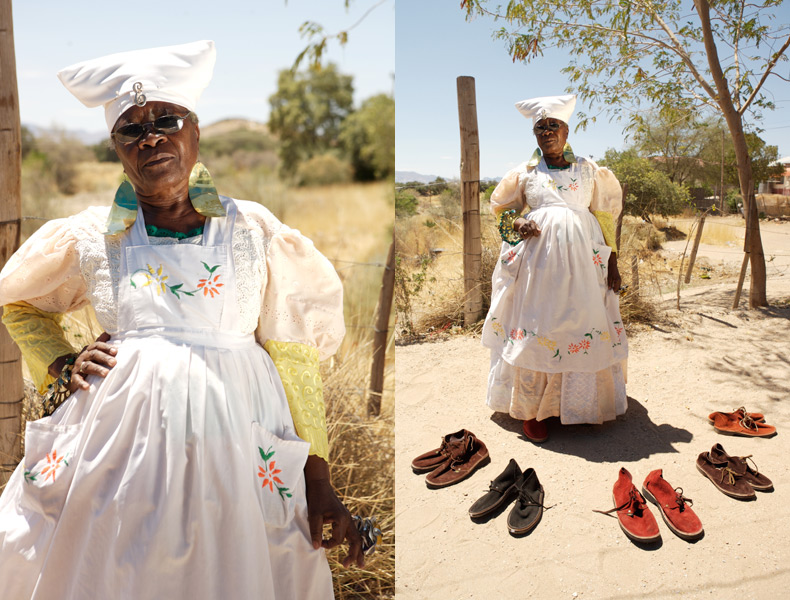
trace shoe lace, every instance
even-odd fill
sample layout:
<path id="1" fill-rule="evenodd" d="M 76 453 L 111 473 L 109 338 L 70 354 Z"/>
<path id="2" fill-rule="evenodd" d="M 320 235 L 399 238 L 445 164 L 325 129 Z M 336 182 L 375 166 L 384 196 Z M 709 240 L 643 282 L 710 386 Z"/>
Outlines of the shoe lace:
<path id="1" fill-rule="evenodd" d="M 722 478 L 721 476 L 721 482 L 724 483 L 726 475 L 727 480 L 727 484 L 731 486 L 735 486 L 736 478 L 739 474 L 731 469 L 729 466 L 726 466 L 721 469 Z"/>
<path id="2" fill-rule="evenodd" d="M 676 498 L 675 500 L 678 506 L 680 512 L 684 512 L 686 505 L 691 506 L 693 505 L 693 500 L 684 496 L 683 494 L 683 490 L 680 486 L 675 489 Z"/>
<path id="3" fill-rule="evenodd" d="M 523 490 L 519 490 L 518 502 L 523 506 L 527 506 L 531 505 L 535 506 L 539 506 L 545 509 L 546 508 L 543 503 L 538 501 L 534 498 L 529 493 L 522 489 Z"/>
<path id="4" fill-rule="evenodd" d="M 737 457 L 741 460 L 745 463 L 746 463 L 747 459 L 751 464 L 753 466 L 752 469 L 753 470 L 755 475 L 759 474 L 759 470 L 755 462 L 752 457 L 754 455 L 745 455 L 747 456 Z"/>
<path id="5" fill-rule="evenodd" d="M 594 508 L 593 512 L 608 515 L 614 512 L 618 512 L 630 506 L 629 510 L 625 513 L 629 516 L 641 516 L 646 506 L 646 501 L 641 496 L 634 486 L 629 492 L 629 498 L 622 504 L 606 511 L 596 510 Z"/>
<path id="6" fill-rule="evenodd" d="M 753 430 L 758 431 L 758 427 L 754 420 L 748 414 L 744 412 L 744 416 L 740 421 L 740 423 L 744 428 Z"/>
<path id="7" fill-rule="evenodd" d="M 456 467 L 464 463 L 466 463 L 470 456 L 474 451 L 474 440 L 469 436 L 464 442 L 462 451 L 454 453 L 450 452 L 451 460 L 449 465 L 451 469 L 456 470 Z"/>

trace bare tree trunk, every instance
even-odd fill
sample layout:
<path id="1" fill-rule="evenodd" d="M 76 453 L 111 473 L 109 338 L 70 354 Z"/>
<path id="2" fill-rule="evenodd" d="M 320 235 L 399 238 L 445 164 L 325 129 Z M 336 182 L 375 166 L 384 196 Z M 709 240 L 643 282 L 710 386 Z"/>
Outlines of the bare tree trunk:
<path id="1" fill-rule="evenodd" d="M 0 0 L 0 181 L 2 185 L 2 195 L 0 199 L 0 268 L 4 265 L 10 256 L 18 247 L 20 239 L 21 193 L 21 138 L 11 6 L 11 0 Z M 23 384 L 21 372 L 21 359 L 19 351 L 2 324 L 0 325 L 0 487 L 6 483 L 9 473 L 20 459 L 21 414 L 23 395 Z"/>
<path id="2" fill-rule="evenodd" d="M 765 259 L 762 246 L 759 225 L 759 218 L 755 198 L 752 166 L 743 129 L 742 117 L 734 105 L 727 81 L 722 70 L 712 31 L 710 17 L 710 8 L 708 0 L 693 0 L 702 26 L 704 44 L 710 70 L 716 86 L 717 95 L 716 100 L 723 113 L 734 144 L 741 191 L 744 201 L 746 221 L 746 235 L 744 251 L 749 254 L 751 273 L 749 307 L 753 308 L 767 305 Z"/>
<path id="3" fill-rule="evenodd" d="M 373 347 L 373 359 L 371 369 L 371 380 L 367 408 L 368 414 L 378 416 L 381 408 L 381 400 L 383 392 L 386 350 L 388 335 L 388 327 L 393 299 L 395 276 L 395 246 L 394 239 L 390 246 L 383 276 L 378 306 Z"/>

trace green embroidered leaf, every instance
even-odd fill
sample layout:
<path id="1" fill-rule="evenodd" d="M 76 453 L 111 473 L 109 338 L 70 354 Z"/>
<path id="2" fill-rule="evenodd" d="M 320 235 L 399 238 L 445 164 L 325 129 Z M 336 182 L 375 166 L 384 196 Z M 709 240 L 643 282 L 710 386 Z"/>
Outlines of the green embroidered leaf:
<path id="1" fill-rule="evenodd" d="M 554 358 L 558 357 L 560 353 L 559 349 L 557 349 L 555 353 L 552 357 L 553 358 Z M 561 357 L 560 358 L 561 360 Z"/>
<path id="2" fill-rule="evenodd" d="M 181 291 L 181 293 L 190 296 L 194 296 L 195 292 L 193 291 Z"/>
<path id="3" fill-rule="evenodd" d="M 213 267 L 209 267 L 208 264 L 202 261 L 201 261 L 204 266 L 209 273 L 209 274 L 213 274 L 213 272 L 221 265 L 216 265 Z"/>
<path id="4" fill-rule="evenodd" d="M 593 339 L 593 337 L 590 333 L 586 333 L 585 335 L 584 333 L 584 337 L 589 337 L 587 338 Z"/>
<path id="5" fill-rule="evenodd" d="M 36 478 L 38 474 L 37 473 L 33 473 L 30 471 L 25 471 L 24 476 L 26 481 L 30 482 L 34 482 L 37 480 Z"/>
<path id="6" fill-rule="evenodd" d="M 133 280 L 131 278 L 130 281 L 131 287 L 135 288 L 137 287 Z"/>
<path id="7" fill-rule="evenodd" d="M 264 461 L 268 461 L 275 453 L 271 446 L 270 446 L 266 453 L 264 453 L 262 448 L 259 448 L 259 449 L 264 460 Z"/>
<path id="8" fill-rule="evenodd" d="M 286 487 L 281 487 L 277 486 L 278 491 L 282 499 L 285 500 L 286 497 L 292 497 L 292 493 L 291 493 L 286 490 L 290 489 Z"/>

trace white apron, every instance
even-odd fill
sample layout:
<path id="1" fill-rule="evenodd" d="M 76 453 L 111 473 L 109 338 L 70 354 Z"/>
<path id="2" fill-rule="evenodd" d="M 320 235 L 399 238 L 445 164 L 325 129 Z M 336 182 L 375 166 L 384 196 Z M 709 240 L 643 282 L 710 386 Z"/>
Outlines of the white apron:
<path id="1" fill-rule="evenodd" d="M 0 498 L 0 583 L 3 600 L 155 600 L 164 599 L 215 600 L 219 598 L 332 599 L 332 578 L 323 550 L 313 550 L 308 530 L 303 469 L 310 446 L 296 436 L 281 381 L 268 354 L 238 327 L 231 239 L 237 208 L 224 198 L 228 216 L 207 220 L 201 244 L 149 245 L 141 212 L 122 242 L 123 263 L 119 289 L 119 329 L 109 341 L 118 347 L 117 363 L 106 379 L 90 376 L 91 389 L 75 393 L 53 416 L 26 425 L 26 454 Z"/>

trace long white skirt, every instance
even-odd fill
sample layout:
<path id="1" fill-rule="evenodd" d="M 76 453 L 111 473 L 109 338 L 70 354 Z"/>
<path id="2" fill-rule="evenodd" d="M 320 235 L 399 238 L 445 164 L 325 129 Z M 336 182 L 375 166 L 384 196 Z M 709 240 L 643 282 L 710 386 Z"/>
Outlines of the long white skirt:
<path id="1" fill-rule="evenodd" d="M 483 328 L 482 343 L 492 350 L 487 403 L 493 410 L 510 413 L 514 418 L 525 419 L 560 416 L 563 423 L 597 423 L 614 418 L 626 410 L 624 363 L 627 357 L 627 342 L 616 296 L 606 285 L 609 253 L 596 218 L 586 209 L 555 205 L 538 208 L 526 216 L 538 224 L 542 234 L 513 246 L 503 243 L 492 281 L 492 303 Z"/>
<path id="2" fill-rule="evenodd" d="M 248 336 L 219 335 L 222 347 L 159 338 L 130 338 L 118 343 L 117 363 L 105 380 L 91 376 L 91 390 L 74 394 L 53 416 L 27 425 L 25 457 L 0 498 L 0 578 L 3 600 L 130 600 L 248 598 L 332 598 L 331 575 L 323 551 L 312 549 L 307 522 L 303 469 L 308 446 L 296 437 L 281 382 L 268 354 Z"/>

